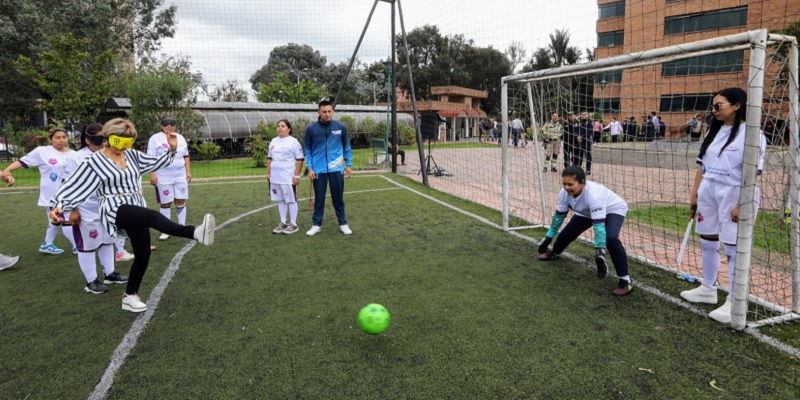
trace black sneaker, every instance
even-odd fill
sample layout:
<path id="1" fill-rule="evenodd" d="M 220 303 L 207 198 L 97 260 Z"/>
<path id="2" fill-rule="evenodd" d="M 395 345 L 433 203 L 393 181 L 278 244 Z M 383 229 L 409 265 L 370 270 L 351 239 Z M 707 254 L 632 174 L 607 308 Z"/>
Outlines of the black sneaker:
<path id="1" fill-rule="evenodd" d="M 551 172 L 557 172 L 557 168 L 556 167 L 552 167 L 551 170 Z"/>
<path id="2" fill-rule="evenodd" d="M 591 171 L 587 171 L 586 170 L 585 175 L 589 176 L 587 175 L 591 175 Z"/>
<path id="3" fill-rule="evenodd" d="M 120 284 L 127 283 L 128 281 L 128 277 L 121 274 L 117 272 L 113 272 L 110 274 L 105 276 L 103 284 Z"/>
<path id="4" fill-rule="evenodd" d="M 102 284 L 96 279 L 93 281 L 88 283 L 84 289 L 85 292 L 93 294 L 100 294 L 108 292 L 108 288 Z"/>
<path id="5" fill-rule="evenodd" d="M 548 172 L 548 171 L 547 167 L 544 167 L 543 170 L 543 172 Z"/>
<path id="6" fill-rule="evenodd" d="M 618 296 L 623 296 L 627 295 L 632 291 L 633 287 L 631 283 L 623 279 L 619 279 L 617 286 L 612 292 L 613 295 Z"/>

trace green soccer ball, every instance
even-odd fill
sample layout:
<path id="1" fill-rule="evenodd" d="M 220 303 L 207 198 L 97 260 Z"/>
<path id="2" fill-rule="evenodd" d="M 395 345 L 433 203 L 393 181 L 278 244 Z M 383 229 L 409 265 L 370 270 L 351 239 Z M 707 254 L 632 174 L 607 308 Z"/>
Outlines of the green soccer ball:
<path id="1" fill-rule="evenodd" d="M 390 316 L 388 310 L 380 304 L 372 303 L 362 308 L 359 313 L 358 320 L 359 325 L 364 332 L 368 334 L 374 335 L 382 333 L 388 328 L 390 321 Z"/>

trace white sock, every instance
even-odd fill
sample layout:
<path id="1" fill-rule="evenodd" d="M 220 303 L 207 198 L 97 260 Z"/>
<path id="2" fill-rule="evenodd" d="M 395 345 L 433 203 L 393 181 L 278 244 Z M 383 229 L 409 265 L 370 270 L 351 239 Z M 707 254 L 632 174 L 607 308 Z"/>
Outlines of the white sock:
<path id="1" fill-rule="evenodd" d="M 66 226 L 62 225 L 62 231 L 65 236 L 74 248 L 76 246 L 75 239 L 73 233 L 73 227 L 71 226 Z"/>
<path id="2" fill-rule="evenodd" d="M 171 219 L 171 208 L 167 207 L 168 208 L 162 207 L 158 211 L 168 219 Z"/>
<path id="3" fill-rule="evenodd" d="M 54 225 L 49 222 L 49 216 L 48 218 L 48 226 L 46 232 L 45 240 L 45 244 L 49 244 L 53 243 L 58 231 L 58 226 Z"/>
<path id="4" fill-rule="evenodd" d="M 725 252 L 728 257 L 729 283 L 729 290 L 730 288 L 729 296 L 732 295 L 733 291 L 735 272 L 736 252 L 737 246 L 733 245 L 725 244 Z"/>
<path id="5" fill-rule="evenodd" d="M 124 250 L 125 239 L 117 239 L 115 243 L 118 254 L 119 253 L 123 252 L 125 249 Z"/>
<path id="6" fill-rule="evenodd" d="M 176 211 L 178 223 L 182 225 L 185 225 L 186 221 L 186 209 L 185 211 L 186 206 L 182 206 L 176 206 Z"/>
<path id="7" fill-rule="evenodd" d="M 279 211 L 279 215 L 281 222 L 285 224 L 287 220 L 287 216 L 288 210 L 287 203 L 283 202 L 285 201 L 280 201 L 278 204 Z"/>
<path id="8" fill-rule="evenodd" d="M 295 202 L 291 203 L 288 203 L 288 207 L 290 216 L 291 223 L 292 225 L 296 225 L 296 220 L 298 213 L 298 204 Z"/>
<path id="9" fill-rule="evenodd" d="M 630 275 L 625 275 L 627 276 L 622 276 L 618 278 L 626 281 L 629 283 L 631 282 L 631 280 L 629 276 Z"/>
<path id="10" fill-rule="evenodd" d="M 97 277 L 95 254 L 94 252 L 78 252 L 78 259 L 80 267 L 88 283 L 94 281 Z"/>
<path id="11" fill-rule="evenodd" d="M 713 288 L 717 280 L 720 264 L 719 243 L 718 239 L 713 241 L 701 238 L 700 241 L 702 252 L 702 260 L 704 284 Z"/>
<path id="12" fill-rule="evenodd" d="M 97 254 L 103 269 L 104 274 L 108 275 L 114 272 L 114 264 L 115 260 L 114 255 L 114 249 L 112 245 L 104 244 L 97 250 Z"/>

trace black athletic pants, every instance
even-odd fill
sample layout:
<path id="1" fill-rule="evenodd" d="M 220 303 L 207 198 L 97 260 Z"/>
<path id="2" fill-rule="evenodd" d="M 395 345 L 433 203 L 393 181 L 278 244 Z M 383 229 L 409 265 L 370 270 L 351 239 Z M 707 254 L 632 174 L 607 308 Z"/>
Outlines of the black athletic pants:
<path id="1" fill-rule="evenodd" d="M 150 228 L 169 235 L 193 239 L 195 226 L 183 226 L 171 221 L 158 212 L 147 208 L 125 204 L 118 208 L 116 216 L 116 225 L 118 230 L 124 230 L 131 242 L 135 258 L 132 264 L 126 289 L 126 294 L 137 294 L 148 264 L 151 253 Z"/>

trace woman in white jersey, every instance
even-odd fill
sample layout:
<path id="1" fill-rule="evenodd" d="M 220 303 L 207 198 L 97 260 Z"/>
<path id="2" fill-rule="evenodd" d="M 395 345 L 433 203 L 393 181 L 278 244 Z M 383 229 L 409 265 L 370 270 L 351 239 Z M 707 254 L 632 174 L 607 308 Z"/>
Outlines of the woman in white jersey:
<path id="1" fill-rule="evenodd" d="M 281 222 L 273 231 L 273 233 L 293 234 L 299 230 L 296 224 L 298 209 L 296 198 L 296 187 L 299 183 L 300 175 L 304 160 L 304 154 L 301 146 L 297 139 L 291 136 L 291 125 L 287 119 L 280 119 L 277 125 L 278 136 L 270 141 L 267 159 L 267 175 L 271 200 L 278 202 L 279 215 Z M 287 213 L 289 218 L 287 221 Z"/>
<path id="2" fill-rule="evenodd" d="M 87 283 L 83 290 L 88 293 L 97 294 L 108 292 L 108 288 L 104 285 L 126 283 L 128 278 L 115 271 L 114 262 L 114 240 L 100 221 L 100 213 L 98 200 L 96 194 L 91 194 L 88 200 L 70 213 L 70 218 L 77 219 L 77 224 L 73 226 L 73 235 L 78 252 L 78 262 Z M 65 171 L 64 180 L 69 180 L 70 175 L 75 172 L 81 163 L 103 147 L 102 125 L 95 122 L 86 127 L 81 136 L 81 149 L 67 158 L 64 167 Z M 97 276 L 95 253 L 99 259 L 104 273 L 102 283 Z"/>
<path id="3" fill-rule="evenodd" d="M 728 273 L 731 293 L 734 277 L 739 210 L 739 198 L 741 190 L 742 170 L 745 142 L 745 128 L 747 97 L 746 92 L 739 88 L 727 88 L 717 93 L 712 100 L 713 115 L 708 132 L 702 144 L 697 159 L 698 166 L 691 194 L 690 206 L 697 211 L 696 231 L 700 236 L 703 273 L 703 284 L 696 289 L 681 292 L 681 296 L 688 301 L 714 304 L 718 302 L 716 286 L 720 264 L 720 241 L 724 244 L 725 252 L 728 259 Z M 720 322 L 729 323 L 731 319 L 731 300 L 730 295 L 723 305 L 710 313 L 710 317 Z M 763 158 L 766 148 L 766 138 L 761 134 L 757 169 L 761 172 L 763 165 Z M 758 202 L 753 205 L 757 213 Z"/>
<path id="4" fill-rule="evenodd" d="M 48 139 L 51 145 L 38 147 L 10 165 L 0 173 L 0 178 L 10 186 L 14 184 L 15 180 L 11 172 L 19 168 L 38 167 L 40 172 L 40 194 L 37 205 L 45 208 L 47 214 L 50 214 L 50 200 L 63 183 L 64 165 L 65 159 L 75 151 L 68 148 L 68 139 L 65 129 L 55 128 L 48 131 Z M 48 225 L 44 242 L 39 246 L 39 252 L 49 254 L 62 254 L 63 250 L 55 246 L 53 242 L 58 232 L 58 225 L 52 223 L 48 217 Z M 66 224 L 61 228 L 64 234 L 73 246 L 73 252 L 77 253 L 72 235 L 72 227 Z"/>
<path id="5" fill-rule="evenodd" d="M 135 256 L 125 292 L 122 299 L 122 309 L 133 312 L 146 312 L 147 306 L 137 294 L 149 262 L 150 254 L 150 228 L 155 229 L 163 233 L 196 240 L 205 245 L 211 245 L 214 240 L 215 217 L 209 213 L 205 215 L 202 225 L 195 227 L 175 224 L 156 211 L 148 209 L 141 193 L 141 176 L 169 165 L 176 157 L 178 138 L 173 134 L 168 137 L 169 151 L 157 158 L 132 149 L 136 136 L 136 129 L 130 121 L 118 117 L 107 122 L 103 127 L 102 134 L 106 140 L 107 145 L 80 164 L 51 200 L 52 211 L 49 217 L 53 220 L 63 218 L 63 213 L 72 212 L 96 193 L 99 201 L 100 220 L 110 235 L 123 234 L 130 239 Z"/>
<path id="6" fill-rule="evenodd" d="M 160 206 L 160 211 L 167 219 L 171 219 L 171 206 L 174 200 L 178 224 L 184 225 L 186 220 L 186 201 L 188 197 L 188 184 L 192 180 L 188 145 L 184 137 L 176 131 L 176 120 L 170 116 L 164 116 L 161 121 L 162 132 L 157 133 L 150 137 L 147 149 L 148 154 L 157 157 L 169 151 L 168 136 L 174 134 L 178 140 L 177 152 L 174 161 L 168 166 L 157 171 L 150 173 L 149 179 L 151 184 L 156 190 L 156 198 Z M 159 240 L 167 240 L 170 236 L 163 232 Z"/>
<path id="7" fill-rule="evenodd" d="M 563 187 L 560 192 L 555 214 L 545 238 L 538 248 L 539 260 L 546 261 L 556 259 L 566 248 L 571 243 L 590 227 L 594 227 L 595 260 L 598 278 L 604 278 L 607 272 L 607 263 L 605 258 L 607 248 L 619 279 L 616 287 L 611 293 L 616 296 L 625 296 L 633 289 L 628 271 L 628 263 L 626 251 L 619 238 L 620 233 L 628 208 L 627 203 L 619 196 L 601 184 L 586 180 L 584 171 L 579 167 L 574 165 L 565 168 L 562 174 Z M 575 213 L 558 237 L 551 251 L 548 246 L 559 230 L 570 209 Z"/>

